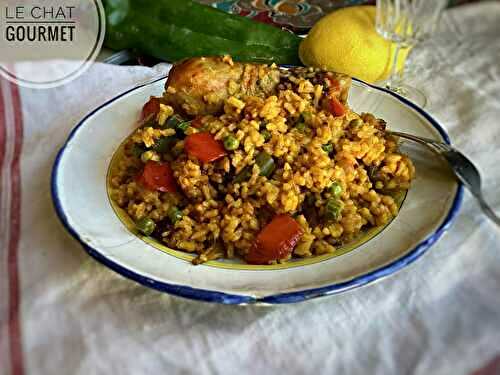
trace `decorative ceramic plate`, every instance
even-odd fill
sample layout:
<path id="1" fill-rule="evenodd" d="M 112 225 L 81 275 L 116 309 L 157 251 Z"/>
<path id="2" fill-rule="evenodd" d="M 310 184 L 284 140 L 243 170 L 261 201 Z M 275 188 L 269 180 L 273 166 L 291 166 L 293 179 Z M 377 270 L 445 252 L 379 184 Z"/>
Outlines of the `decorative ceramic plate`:
<path id="1" fill-rule="evenodd" d="M 444 169 L 436 158 L 415 149 L 408 150 L 417 170 L 417 176 L 408 192 L 399 197 L 400 211 L 397 217 L 387 225 L 364 232 L 362 236 L 331 254 L 267 266 L 248 265 L 236 260 L 212 261 L 196 266 L 191 264 L 192 255 L 169 248 L 146 237 L 140 237 L 131 228 L 131 222 L 125 213 L 110 200 L 108 193 L 107 176 L 113 165 L 113 157 L 122 143 L 133 131 L 141 108 L 151 95 L 161 96 L 165 82 L 164 78 L 134 88 L 114 98 L 93 111 L 77 124 L 56 158 L 52 178 L 52 193 L 56 211 L 65 227 L 90 255 L 113 270 L 146 286 L 176 295 L 199 300 L 231 304 L 267 303 L 272 304 L 296 302 L 341 292 L 364 285 L 391 274 L 408 265 L 425 253 L 434 242 L 438 240 L 449 227 L 457 214 L 462 201 L 463 189 Z M 357 112 L 370 112 L 387 121 L 388 128 L 449 142 L 446 132 L 429 114 L 394 93 L 354 80 L 350 92 L 349 105 Z"/>
<path id="2" fill-rule="evenodd" d="M 251 18 L 258 21 L 274 25 L 278 27 L 284 27 L 296 33 L 305 33 L 323 16 L 337 9 L 348 6 L 367 4 L 373 4 L 375 1 L 357 0 L 196 0 L 199 2 L 219 9 L 227 12 Z"/>
<path id="3" fill-rule="evenodd" d="M 201 3 L 214 7 L 227 12 L 251 18 L 257 21 L 274 25 L 278 27 L 284 27 L 296 33 L 306 33 L 319 19 L 333 11 L 344 7 L 360 5 L 375 5 L 376 0 L 195 0 Z M 448 5 L 453 6 L 472 2 L 478 0 L 450 0 Z"/>

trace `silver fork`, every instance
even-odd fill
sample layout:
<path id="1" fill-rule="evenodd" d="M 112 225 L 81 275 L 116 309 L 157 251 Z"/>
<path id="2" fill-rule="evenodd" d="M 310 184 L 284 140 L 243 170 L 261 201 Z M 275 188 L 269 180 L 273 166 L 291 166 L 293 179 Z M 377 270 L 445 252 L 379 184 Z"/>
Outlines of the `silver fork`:
<path id="1" fill-rule="evenodd" d="M 481 178 L 478 170 L 470 160 L 459 151 L 448 144 L 427 138 L 400 132 L 390 131 L 386 131 L 388 134 L 410 140 L 425 146 L 438 155 L 445 159 L 458 180 L 462 182 L 464 185 L 478 201 L 481 208 L 488 218 L 492 220 L 497 226 L 500 226 L 500 218 L 487 203 L 483 196 L 481 188 Z"/>

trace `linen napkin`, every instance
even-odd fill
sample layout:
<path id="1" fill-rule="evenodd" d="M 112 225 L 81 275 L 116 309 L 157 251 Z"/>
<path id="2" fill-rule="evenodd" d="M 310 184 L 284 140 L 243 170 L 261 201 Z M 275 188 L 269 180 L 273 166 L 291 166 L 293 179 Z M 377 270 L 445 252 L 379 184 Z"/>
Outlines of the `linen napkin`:
<path id="1" fill-rule="evenodd" d="M 23 89 L 1 79 L 0 88 L 0 374 L 10 375 L 35 374 L 253 374 L 258 373 L 315 374 L 500 374 L 500 231 L 482 215 L 475 201 L 467 192 L 461 213 L 447 234 L 422 258 L 406 269 L 380 282 L 339 295 L 294 305 L 271 307 L 216 305 L 186 300 L 148 289 L 113 272 L 91 259 L 64 230 L 53 210 L 50 194 L 50 174 L 55 154 L 79 119 L 98 105 L 135 85 L 165 72 L 169 66 L 163 65 L 154 68 L 113 66 L 97 63 L 81 77 L 65 86 L 48 90 Z M 425 91 L 430 101 L 427 110 L 447 128 L 454 143 L 476 162 L 482 173 L 486 195 L 496 210 L 500 211 L 498 188 L 500 181 L 500 2 L 488 2 L 448 10 L 441 21 L 447 31 L 434 38 L 426 48 L 417 49 L 413 64 L 418 68 L 410 82 Z"/>

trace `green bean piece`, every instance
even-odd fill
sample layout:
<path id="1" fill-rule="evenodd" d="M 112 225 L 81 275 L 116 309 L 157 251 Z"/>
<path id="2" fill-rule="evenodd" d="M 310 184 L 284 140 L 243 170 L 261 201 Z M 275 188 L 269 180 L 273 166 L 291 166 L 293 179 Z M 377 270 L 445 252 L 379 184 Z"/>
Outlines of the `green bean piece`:
<path id="1" fill-rule="evenodd" d="M 339 200 L 331 198 L 327 202 L 325 207 L 324 216 L 326 220 L 338 221 L 339 218 L 342 210 L 342 206 Z"/>
<path id="2" fill-rule="evenodd" d="M 170 220 L 172 224 L 174 224 L 178 221 L 182 219 L 183 215 L 181 210 L 179 210 L 176 206 L 172 206 L 167 213 Z"/>
<path id="3" fill-rule="evenodd" d="M 159 153 L 165 153 L 169 151 L 173 146 L 174 142 L 175 144 L 176 138 L 173 136 L 164 136 L 159 138 L 151 148 L 153 150 Z"/>
<path id="4" fill-rule="evenodd" d="M 252 167 L 250 166 L 246 166 L 237 174 L 233 180 L 233 183 L 240 183 L 246 181 L 251 177 L 252 171 Z"/>
<path id="5" fill-rule="evenodd" d="M 369 166 L 367 169 L 367 173 L 369 178 L 372 182 L 376 181 L 380 179 L 380 172 L 378 167 L 374 166 Z"/>
<path id="6" fill-rule="evenodd" d="M 184 148 L 182 147 L 178 147 L 177 144 L 174 144 L 172 147 L 170 152 L 174 158 L 178 157 L 184 150 Z"/>
<path id="7" fill-rule="evenodd" d="M 167 128 L 174 128 L 174 129 L 178 128 L 179 124 L 181 124 L 186 121 L 180 116 L 176 114 L 175 114 L 170 117 L 169 117 L 165 123 L 164 127 Z"/>
<path id="8" fill-rule="evenodd" d="M 334 182 L 330 185 L 329 190 L 333 197 L 338 198 L 339 198 L 342 193 L 342 187 L 338 182 Z"/>
<path id="9" fill-rule="evenodd" d="M 132 155 L 136 158 L 141 158 L 141 156 L 146 150 L 146 148 L 141 145 L 134 143 L 131 150 Z"/>
<path id="10" fill-rule="evenodd" d="M 305 200 L 307 205 L 310 206 L 314 206 L 316 200 L 314 194 L 310 193 L 308 195 L 307 193 Z"/>
<path id="11" fill-rule="evenodd" d="M 265 152 L 260 152 L 257 156 L 255 160 L 260 169 L 260 175 L 263 176 L 269 177 L 271 175 L 275 168 L 275 163 L 273 159 L 269 154 Z"/>
<path id="12" fill-rule="evenodd" d="M 176 128 L 184 133 L 185 133 L 188 128 L 190 127 L 191 123 L 190 121 L 183 121 L 178 124 L 177 124 Z"/>
<path id="13" fill-rule="evenodd" d="M 265 142 L 266 142 L 272 138 L 272 136 L 270 132 L 266 129 L 265 129 L 261 131 L 261 135 L 263 136 Z"/>
<path id="14" fill-rule="evenodd" d="M 270 155 L 265 152 L 262 152 L 257 155 L 255 159 L 255 163 L 259 166 L 261 176 L 269 177 L 273 172 L 275 168 L 275 163 L 273 159 Z M 240 183 L 246 181 L 251 177 L 252 173 L 252 166 L 248 165 L 241 170 L 235 177 L 233 180 L 233 183 Z"/>
<path id="15" fill-rule="evenodd" d="M 141 219 L 136 222 L 136 226 L 139 231 L 145 235 L 148 236 L 152 234 L 156 226 L 155 222 L 151 219 L 147 217 Z"/>
<path id="16" fill-rule="evenodd" d="M 329 143 L 325 144 L 323 144 L 322 147 L 323 151 L 329 154 L 329 153 L 333 151 L 333 144 Z"/>
<path id="17" fill-rule="evenodd" d="M 177 114 L 173 114 L 170 118 L 169 117 L 165 123 L 164 128 L 171 128 L 176 130 L 176 138 L 177 138 L 181 139 L 185 137 L 185 134 L 187 130 L 190 126 L 191 125 L 191 121 L 187 121 Z"/>
<path id="18" fill-rule="evenodd" d="M 224 146 L 225 149 L 229 151 L 237 149 L 239 146 L 239 140 L 233 136 L 231 135 L 229 135 L 225 137 L 223 142 Z"/>

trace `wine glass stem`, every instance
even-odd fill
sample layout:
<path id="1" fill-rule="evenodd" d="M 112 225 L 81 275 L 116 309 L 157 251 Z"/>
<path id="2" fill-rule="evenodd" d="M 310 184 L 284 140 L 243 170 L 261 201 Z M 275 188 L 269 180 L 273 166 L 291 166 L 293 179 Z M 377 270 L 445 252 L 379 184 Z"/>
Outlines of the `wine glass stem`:
<path id="1" fill-rule="evenodd" d="M 402 70 L 401 68 L 401 72 L 398 72 L 398 58 L 402 47 L 401 43 L 397 42 L 392 63 L 390 74 L 386 84 L 387 87 L 391 89 L 397 89 L 397 87 L 401 84 L 402 80 L 402 74 L 403 76 Z"/>

